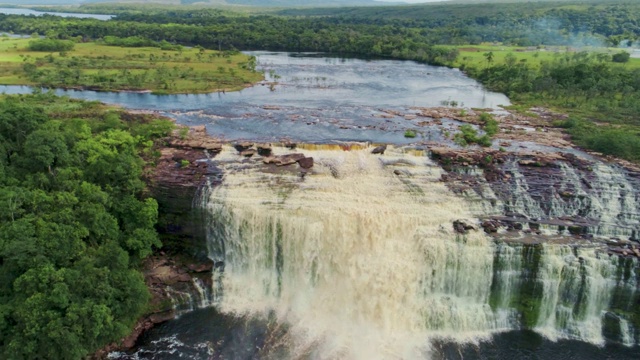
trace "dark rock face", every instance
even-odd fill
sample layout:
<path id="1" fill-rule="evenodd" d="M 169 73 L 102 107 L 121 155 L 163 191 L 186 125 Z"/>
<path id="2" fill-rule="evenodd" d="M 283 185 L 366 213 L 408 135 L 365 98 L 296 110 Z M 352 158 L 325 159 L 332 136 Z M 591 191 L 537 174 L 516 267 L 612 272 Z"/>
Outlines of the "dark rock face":
<path id="1" fill-rule="evenodd" d="M 249 149 L 253 147 L 253 143 L 247 142 L 243 142 L 241 143 L 237 143 L 233 145 L 236 150 L 240 153 L 244 152 L 244 151 Z"/>
<path id="2" fill-rule="evenodd" d="M 266 157 L 262 160 L 266 164 L 274 164 L 277 166 L 284 166 L 293 164 L 305 158 L 305 155 L 301 153 L 292 153 L 294 154 L 289 154 L 277 156 Z"/>
<path id="3" fill-rule="evenodd" d="M 260 144 L 256 146 L 259 155 L 265 157 L 271 156 L 272 152 L 272 148 L 270 144 Z"/>
<path id="4" fill-rule="evenodd" d="M 213 261 L 207 261 L 209 262 L 199 263 L 192 263 L 187 265 L 188 269 L 193 272 L 197 273 L 210 272 L 213 270 L 214 265 Z"/>
<path id="5" fill-rule="evenodd" d="M 476 214 L 483 218 L 482 227 L 486 233 L 502 236 L 500 229 L 532 235 L 542 236 L 540 242 L 547 236 L 560 236 L 591 240 L 595 237 L 617 239 L 623 242 L 640 241 L 640 171 L 630 166 L 625 167 L 595 158 L 591 159 L 582 158 L 570 153 L 546 153 L 540 152 L 512 153 L 490 149 L 460 149 L 435 147 L 430 149 L 432 158 L 438 161 L 447 172 L 440 178 L 449 188 L 472 201 L 482 203 L 482 213 Z M 628 256 L 634 255 L 633 251 L 628 251 Z M 461 226 L 453 226 L 458 232 Z"/>
<path id="6" fill-rule="evenodd" d="M 240 155 L 245 157 L 249 157 L 253 156 L 256 152 L 256 150 L 254 149 L 247 149 L 240 152 Z"/>
<path id="7" fill-rule="evenodd" d="M 314 166 L 314 161 L 313 157 L 306 157 L 297 161 L 300 166 L 301 167 L 305 169 L 309 169 Z"/>
<path id="8" fill-rule="evenodd" d="M 500 223 L 494 220 L 485 220 L 481 225 L 485 232 L 488 233 L 496 233 L 500 227 Z"/>
<path id="9" fill-rule="evenodd" d="M 477 229 L 473 226 L 468 224 L 460 220 L 457 220 L 453 222 L 453 227 L 456 232 L 462 234 L 466 234 L 471 230 L 475 230 Z"/>
<path id="10" fill-rule="evenodd" d="M 387 148 L 387 145 L 382 145 L 377 147 L 372 150 L 372 154 L 384 154 Z"/>

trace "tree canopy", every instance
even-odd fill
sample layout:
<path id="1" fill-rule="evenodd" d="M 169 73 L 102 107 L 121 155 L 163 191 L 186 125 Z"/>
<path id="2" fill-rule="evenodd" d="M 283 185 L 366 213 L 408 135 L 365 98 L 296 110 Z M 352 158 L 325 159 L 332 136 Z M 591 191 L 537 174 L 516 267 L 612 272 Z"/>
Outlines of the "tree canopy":
<path id="1" fill-rule="evenodd" d="M 32 95 L 5 96 L 0 99 L 0 359 L 80 359 L 98 348 L 127 334 L 146 306 L 149 295 L 140 272 L 136 269 L 142 259 L 160 244 L 154 227 L 157 217 L 157 202 L 142 195 L 144 184 L 141 178 L 144 162 L 139 154 L 149 148 L 149 142 L 171 130 L 171 125 L 158 120 L 147 124 L 125 123 L 119 119 L 117 112 L 105 109 L 98 103 L 85 102 L 40 93 Z M 148 131 L 152 126 L 164 129 L 158 133 Z"/>

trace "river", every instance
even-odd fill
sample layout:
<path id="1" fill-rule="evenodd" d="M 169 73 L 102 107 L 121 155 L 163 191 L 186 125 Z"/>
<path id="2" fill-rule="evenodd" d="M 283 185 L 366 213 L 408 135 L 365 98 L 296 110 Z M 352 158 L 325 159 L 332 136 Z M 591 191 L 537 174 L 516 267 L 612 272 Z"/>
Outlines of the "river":
<path id="1" fill-rule="evenodd" d="M 0 8 L 0 14 L 14 15 L 37 16 L 47 15 L 64 17 L 85 18 L 91 18 L 101 20 L 108 20 L 114 17 L 111 15 L 95 14 L 73 13 L 47 12 L 38 11 L 29 9 L 21 8 Z"/>
<path id="2" fill-rule="evenodd" d="M 403 119 L 385 118 L 382 110 L 405 110 L 411 107 L 440 106 L 442 102 L 453 101 L 464 107 L 494 108 L 510 104 L 507 96 L 489 91 L 456 69 L 430 66 L 408 61 L 378 60 L 372 61 L 319 56 L 312 54 L 249 52 L 259 57 L 259 68 L 265 72 L 267 79 L 265 83 L 236 92 L 183 95 L 154 95 L 147 93 L 115 93 L 67 90 L 58 90 L 57 94 L 121 105 L 131 109 L 154 110 L 175 118 L 181 123 L 192 125 L 206 124 L 210 134 L 229 140 L 248 139 L 264 141 L 276 141 L 288 138 L 308 142 L 365 141 L 406 143 L 414 140 L 404 138 L 404 131 L 413 126 Z M 29 87 L 0 86 L 0 92 L 23 93 L 32 91 Z M 434 129 L 422 135 L 428 140 L 437 140 L 441 135 L 440 130 Z M 269 85 L 270 81 L 278 81 L 274 88 Z"/>
<path id="3" fill-rule="evenodd" d="M 640 352 L 626 319 L 613 314 L 614 336 L 601 332 L 610 300 L 606 295 L 615 292 L 629 301 L 637 295 L 637 279 L 628 273 L 616 274 L 617 258 L 600 257 L 593 249 L 580 250 L 561 245 L 526 250 L 524 246 L 496 246 L 480 232 L 461 239 L 447 230 L 454 219 L 475 217 L 465 200 L 453 194 L 440 182 L 443 170 L 421 152 L 409 153 L 394 147 L 380 161 L 368 151 L 328 151 L 320 148 L 303 152 L 317 160 L 313 173 L 301 181 L 298 174 L 265 174 L 257 161 L 238 164 L 238 154 L 228 148 L 214 160 L 226 175 L 222 186 L 214 187 L 202 204 L 211 212 L 210 258 L 226 262 L 225 274 L 217 273 L 212 297 L 216 305 L 188 312 L 147 332 L 129 354 L 111 353 L 113 359 L 280 359 L 284 358 L 341 359 L 639 359 Z M 211 135 L 230 140 L 274 141 L 287 140 L 316 143 L 379 142 L 401 145 L 419 141 L 442 141 L 444 131 L 439 127 L 429 127 L 416 139 L 404 137 L 405 130 L 413 128 L 413 122 L 393 113 L 411 114 L 418 107 L 438 106 L 455 101 L 459 106 L 495 109 L 510 102 L 504 95 L 490 92 L 458 70 L 424 65 L 406 61 L 345 59 L 311 54 L 252 52 L 267 77 L 264 83 L 233 93 L 158 96 L 146 93 L 113 93 L 57 90 L 58 94 L 122 105 L 130 109 L 153 110 L 189 125 L 204 124 Z M 519 330 L 523 321 L 511 302 L 520 299 L 539 301 L 534 331 Z M 23 94 L 29 87 L 5 86 L 0 91 Z M 527 191 L 523 176 L 514 170 L 520 191 Z M 539 294 L 529 299 L 518 293 L 524 288 Z M 627 208 L 638 209 L 634 199 L 624 201 Z M 522 212 L 529 211 L 536 199 L 529 199 Z M 530 257 L 538 259 L 535 267 L 527 263 Z M 606 199 L 623 198 L 618 191 Z M 637 267 L 637 262 L 626 262 L 624 266 Z M 443 120 L 444 127 L 458 123 Z M 555 213 L 566 211 L 557 204 Z M 572 303 L 582 304 L 573 310 Z"/>

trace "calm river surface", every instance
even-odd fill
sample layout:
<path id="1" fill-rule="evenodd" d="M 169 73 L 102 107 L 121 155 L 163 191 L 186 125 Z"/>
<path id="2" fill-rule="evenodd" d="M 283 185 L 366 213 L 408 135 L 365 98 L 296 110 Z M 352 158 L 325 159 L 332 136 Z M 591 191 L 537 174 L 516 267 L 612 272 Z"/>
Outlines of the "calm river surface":
<path id="1" fill-rule="evenodd" d="M 355 141 L 371 141 L 395 143 L 411 142 L 416 139 L 404 139 L 404 131 L 413 125 L 402 118 L 385 118 L 385 110 L 397 110 L 405 113 L 413 111 L 411 107 L 439 106 L 445 101 L 456 101 L 460 106 L 490 108 L 511 104 L 505 95 L 485 90 L 482 86 L 456 69 L 430 66 L 408 61 L 343 59 L 307 54 L 249 52 L 259 58 L 259 69 L 265 70 L 267 82 L 236 92 L 183 95 L 155 95 L 148 93 L 113 93 L 88 91 L 58 90 L 57 94 L 121 105 L 133 109 L 155 110 L 175 118 L 181 123 L 192 125 L 206 124 L 209 133 L 229 140 L 246 139 L 269 141 L 288 139 L 310 142 Z M 30 92 L 30 87 L 0 86 L 0 93 Z M 426 140 L 437 140 L 441 132 L 433 128 L 433 133 L 425 132 Z M 278 83 L 273 87 L 269 85 L 272 80 Z"/>
<path id="2" fill-rule="evenodd" d="M 48 15 L 64 17 L 85 18 L 91 18 L 101 20 L 107 20 L 112 19 L 113 15 L 92 14 L 72 13 L 47 12 L 37 11 L 29 9 L 17 8 L 0 8 L 0 13 L 10 15 L 32 15 L 37 16 Z"/>

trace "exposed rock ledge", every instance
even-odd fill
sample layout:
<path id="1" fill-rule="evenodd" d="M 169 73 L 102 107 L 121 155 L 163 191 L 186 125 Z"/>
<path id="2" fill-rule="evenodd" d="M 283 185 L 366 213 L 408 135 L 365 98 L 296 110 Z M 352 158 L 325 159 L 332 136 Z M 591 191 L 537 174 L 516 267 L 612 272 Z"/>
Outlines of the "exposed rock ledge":
<path id="1" fill-rule="evenodd" d="M 571 153 L 530 151 L 511 152 L 485 148 L 453 148 L 433 145 L 430 149 L 433 159 L 439 162 L 446 171 L 441 178 L 448 188 L 473 202 L 486 205 L 478 205 L 482 212 L 476 215 L 483 219 L 477 224 L 452 223 L 454 230 L 463 234 L 474 226 L 501 241 L 513 241 L 531 244 L 547 242 L 555 242 L 598 245 L 611 255 L 626 257 L 640 257 L 640 240 L 637 225 L 637 213 L 632 210 L 625 210 L 623 202 L 632 200 L 619 198 L 613 191 L 619 188 L 631 193 L 634 200 L 640 188 L 640 172 L 634 167 L 620 167 L 592 158 L 582 158 Z M 611 220 L 605 213 L 598 199 L 609 192 L 614 194 L 607 206 L 619 207 L 620 214 Z M 518 206 L 516 197 L 521 198 L 519 191 L 527 191 L 527 205 Z M 607 178 L 607 171 L 616 172 L 621 177 L 617 180 Z M 503 207 L 492 207 L 499 203 L 511 205 Z M 606 171 L 602 177 L 598 171 Z"/>

